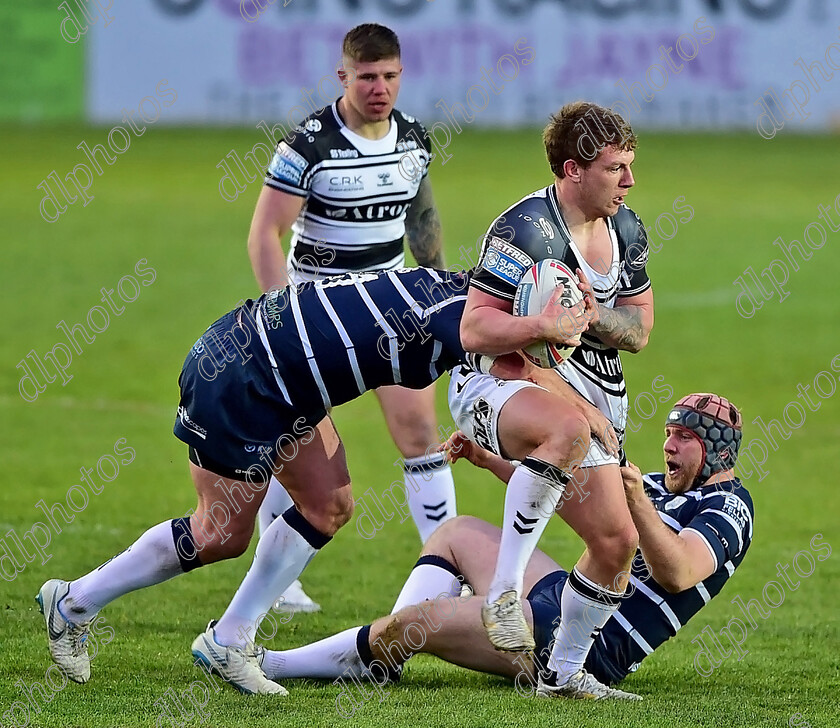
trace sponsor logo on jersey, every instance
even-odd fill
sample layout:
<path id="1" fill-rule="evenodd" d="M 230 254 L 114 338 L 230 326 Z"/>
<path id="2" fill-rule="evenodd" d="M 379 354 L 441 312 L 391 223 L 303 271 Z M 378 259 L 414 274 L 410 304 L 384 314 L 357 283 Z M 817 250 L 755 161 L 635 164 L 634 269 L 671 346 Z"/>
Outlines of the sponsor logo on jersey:
<path id="1" fill-rule="evenodd" d="M 413 140 L 398 139 L 396 146 L 396 152 L 403 152 L 418 149 L 418 144 Z"/>
<path id="2" fill-rule="evenodd" d="M 729 516 L 738 524 L 739 528 L 744 529 L 750 520 L 750 514 L 747 505 L 737 495 L 729 494 L 725 496 L 721 511 Z"/>
<path id="3" fill-rule="evenodd" d="M 538 225 L 544 237 L 550 239 L 554 239 L 555 236 L 554 229 L 550 222 L 545 219 L 544 217 L 540 217 L 538 221 Z"/>
<path id="4" fill-rule="evenodd" d="M 494 275 L 511 284 L 517 285 L 528 268 L 533 264 L 533 260 L 528 255 L 495 236 L 490 236 L 482 264 L 483 268 Z"/>
<path id="5" fill-rule="evenodd" d="M 313 133 L 317 133 L 322 129 L 322 125 L 320 121 L 316 119 L 308 119 L 304 125 L 305 130 Z"/>
<path id="6" fill-rule="evenodd" d="M 628 255 L 634 253 L 638 253 L 635 258 L 629 261 L 629 266 L 635 270 L 638 270 L 646 266 L 649 256 L 649 249 L 646 245 L 642 248 L 639 244 L 633 244 L 627 251 Z"/>
<path id="7" fill-rule="evenodd" d="M 364 185 L 362 181 L 362 175 L 336 175 L 329 178 L 329 191 L 360 191 L 364 189 Z"/>
<path id="8" fill-rule="evenodd" d="M 273 158 L 269 166 L 269 174 L 278 179 L 293 184 L 299 184 L 302 178 L 303 172 L 307 169 L 308 164 L 305 158 L 293 149 L 285 142 L 280 142 Z"/>
<path id="9" fill-rule="evenodd" d="M 400 112 L 404 119 L 409 123 L 415 123 L 416 121 L 415 117 L 414 117 L 403 112 Z"/>
<path id="10" fill-rule="evenodd" d="M 393 182 L 389 181 L 391 176 L 390 172 L 380 172 L 377 176 L 380 181 L 377 184 L 378 187 L 393 186 Z"/>
<path id="11" fill-rule="evenodd" d="M 269 167 L 269 172 L 271 176 L 281 181 L 296 185 L 300 185 L 302 178 L 302 171 L 277 155 L 276 154 Z"/>
<path id="12" fill-rule="evenodd" d="M 408 208 L 410 203 L 396 203 L 394 204 L 387 204 L 371 205 L 352 208 L 351 212 L 353 220 L 371 220 L 394 219 L 403 214 Z"/>
<path id="13" fill-rule="evenodd" d="M 359 158 L 359 152 L 354 149 L 329 149 L 330 157 L 334 159 L 353 158 Z"/>

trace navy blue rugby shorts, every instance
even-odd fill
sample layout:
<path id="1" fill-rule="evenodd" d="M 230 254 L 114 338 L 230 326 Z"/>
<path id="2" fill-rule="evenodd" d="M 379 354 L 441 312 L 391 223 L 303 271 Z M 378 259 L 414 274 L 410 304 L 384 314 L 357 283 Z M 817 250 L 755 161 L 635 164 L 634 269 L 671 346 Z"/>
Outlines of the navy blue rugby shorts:
<path id="1" fill-rule="evenodd" d="M 561 594 L 569 575 L 565 570 L 558 570 L 548 574 L 535 584 L 526 597 L 531 606 L 534 622 L 535 654 L 539 668 L 543 671 L 547 671 L 547 661 L 550 654 L 553 632 L 561 614 Z M 609 685 L 617 683 L 626 676 L 627 671 L 620 669 L 610 657 L 607 648 L 599 636 L 593 645 L 584 664 L 585 668 L 600 681 Z"/>
<path id="2" fill-rule="evenodd" d="M 179 376 L 180 400 L 173 434 L 199 454 L 200 464 L 210 470 L 226 477 L 244 477 L 251 467 L 251 482 L 263 482 L 271 473 L 260 448 L 268 448 L 275 460 L 279 443 L 281 460 L 298 451 L 291 441 L 311 439 L 312 428 L 327 415 L 324 407 L 314 404 L 303 412 L 286 402 L 275 382 L 270 363 L 252 321 L 239 308 L 221 317 L 200 337 L 187 356 Z"/>

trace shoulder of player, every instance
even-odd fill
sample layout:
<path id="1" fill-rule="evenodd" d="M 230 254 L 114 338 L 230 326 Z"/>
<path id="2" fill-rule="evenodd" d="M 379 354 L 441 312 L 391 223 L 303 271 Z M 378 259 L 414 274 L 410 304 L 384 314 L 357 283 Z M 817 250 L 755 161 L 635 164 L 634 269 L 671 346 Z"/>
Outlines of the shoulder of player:
<path id="1" fill-rule="evenodd" d="M 559 237 L 560 233 L 552 221 L 545 187 L 534 192 L 519 200 L 497 217 L 487 231 L 489 235 L 499 238 L 505 242 L 527 252 L 534 245 L 542 245 L 546 239 L 553 239 Z"/>
<path id="2" fill-rule="evenodd" d="M 713 483 L 702 487 L 692 492 L 698 494 L 694 496 L 699 500 L 701 510 L 719 511 L 732 515 L 745 512 L 749 514 L 749 520 L 754 519 L 754 504 L 750 493 L 736 477 L 735 479 Z"/>
<path id="3" fill-rule="evenodd" d="M 317 110 L 300 121 L 282 141 L 289 147 L 312 162 L 324 157 L 329 158 L 328 148 L 338 142 L 343 147 L 347 146 L 347 141 L 340 133 L 340 124 L 335 115 L 332 104 Z"/>
<path id="4" fill-rule="evenodd" d="M 629 247 L 636 243 L 640 243 L 647 246 L 647 239 L 646 230 L 639 215 L 629 207 L 622 204 L 617 213 L 613 216 L 612 221 L 616 231 L 619 242 L 624 247 Z"/>
<path id="5" fill-rule="evenodd" d="M 431 152 L 431 142 L 427 131 L 424 125 L 412 115 L 395 108 L 393 111 L 393 118 L 397 126 L 397 138 L 409 149 L 418 143 L 414 139 L 419 139 L 426 151 Z"/>

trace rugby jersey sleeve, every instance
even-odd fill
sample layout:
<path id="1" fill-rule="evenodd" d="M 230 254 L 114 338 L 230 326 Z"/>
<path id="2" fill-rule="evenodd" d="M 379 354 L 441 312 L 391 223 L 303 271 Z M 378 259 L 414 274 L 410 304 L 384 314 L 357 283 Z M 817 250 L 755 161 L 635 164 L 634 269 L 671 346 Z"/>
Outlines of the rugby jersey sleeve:
<path id="1" fill-rule="evenodd" d="M 531 250 L 535 242 L 541 242 L 539 234 L 534 227 L 521 216 L 517 217 L 502 215 L 493 222 L 484 237 L 478 264 L 470 284 L 480 290 L 498 298 L 513 301 L 517 287 L 523 276 L 536 261 L 527 251 Z"/>
<path id="2" fill-rule="evenodd" d="M 289 135 L 278 143 L 266 173 L 264 184 L 280 191 L 303 197 L 307 196 L 311 185 L 312 176 L 308 173 L 317 161 L 313 156 L 316 146 L 307 142 L 304 134 L 298 133 Z"/>
<path id="3" fill-rule="evenodd" d="M 651 284 L 646 270 L 649 254 L 649 245 L 646 230 L 639 216 L 629 208 L 624 205 L 615 217 L 615 223 L 621 244 L 623 263 L 617 294 L 618 297 L 627 297 L 639 294 L 650 288 Z"/>
<path id="4" fill-rule="evenodd" d="M 715 559 L 716 569 L 743 554 L 751 541 L 753 525 L 753 507 L 750 500 L 742 496 L 743 488 L 736 488 L 731 492 L 719 492 L 704 497 L 701 508 L 683 529 L 694 532 L 703 539 Z"/>

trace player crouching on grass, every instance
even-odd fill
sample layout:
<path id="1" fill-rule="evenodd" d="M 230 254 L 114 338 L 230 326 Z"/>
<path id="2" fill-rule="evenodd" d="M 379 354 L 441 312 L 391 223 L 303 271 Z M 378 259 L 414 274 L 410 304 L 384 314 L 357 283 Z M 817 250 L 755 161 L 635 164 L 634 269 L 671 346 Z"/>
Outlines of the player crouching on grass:
<path id="1" fill-rule="evenodd" d="M 715 394 L 690 394 L 677 402 L 666 418 L 664 450 L 666 472 L 643 475 L 633 463 L 620 468 L 626 501 L 641 544 L 633 561 L 629 587 L 615 613 L 602 628 L 573 683 L 586 688 L 562 690 L 547 686 L 546 665 L 561 612 L 561 593 L 569 574 L 541 550 L 535 550 L 526 568 L 524 614 L 536 640 L 536 651 L 516 655 L 495 650 L 488 640 L 481 620 L 481 606 L 493 576 L 502 530 L 480 519 L 463 515 L 442 525 L 425 545 L 389 616 L 300 648 L 266 654 L 262 666 L 269 678 L 340 678 L 367 677 L 382 684 L 399 676 L 403 663 L 415 653 L 430 653 L 459 666 L 512 678 L 519 693 L 528 696 L 603 699 L 641 699 L 636 695 L 609 687 L 636 670 L 644 658 L 669 639 L 720 591 L 744 557 L 752 537 L 753 507 L 750 495 L 733 474 L 741 435 L 742 415 L 729 401 Z M 464 457 L 507 482 L 514 471 L 513 464 L 471 443 L 459 431 L 446 444 L 452 462 Z M 591 625 L 574 624 L 571 631 L 584 641 L 590 636 Z M 473 588 L 473 596 L 458 598 L 464 581 Z"/>

